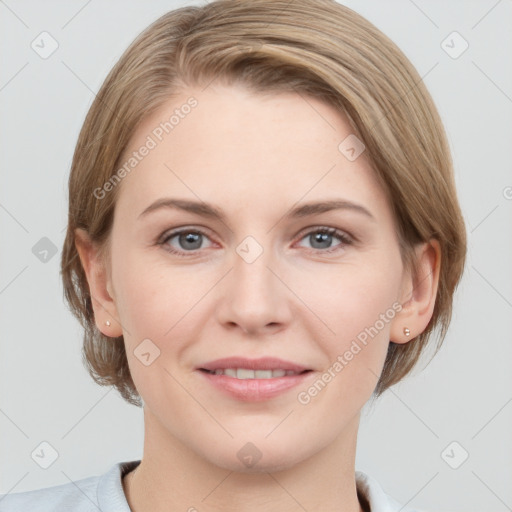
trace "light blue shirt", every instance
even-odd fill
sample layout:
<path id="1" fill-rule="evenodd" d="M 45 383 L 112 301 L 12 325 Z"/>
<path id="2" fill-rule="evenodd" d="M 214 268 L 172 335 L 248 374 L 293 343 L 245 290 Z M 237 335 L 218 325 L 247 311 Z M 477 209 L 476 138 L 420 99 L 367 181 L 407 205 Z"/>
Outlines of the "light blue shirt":
<path id="1" fill-rule="evenodd" d="M 123 490 L 122 477 L 138 465 L 140 460 L 115 463 L 104 475 L 87 477 L 78 481 L 41 489 L 16 493 L 11 493 L 0 495 L 0 512 L 131 512 Z M 377 481 L 368 475 L 360 471 L 355 471 L 357 492 L 366 497 L 369 503 L 371 512 L 422 512 L 420 511 L 402 507 L 398 502 L 385 493 Z"/>

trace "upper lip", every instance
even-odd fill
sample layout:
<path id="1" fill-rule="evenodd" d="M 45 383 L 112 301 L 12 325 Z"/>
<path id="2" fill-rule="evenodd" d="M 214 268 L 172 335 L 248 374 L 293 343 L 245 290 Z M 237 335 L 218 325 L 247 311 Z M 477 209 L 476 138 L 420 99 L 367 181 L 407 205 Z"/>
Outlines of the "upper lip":
<path id="1" fill-rule="evenodd" d="M 211 371 L 219 369 L 241 369 L 239 368 L 257 370 L 275 370 L 279 369 L 286 370 L 290 370 L 299 373 L 309 369 L 304 366 L 277 358 L 271 357 L 266 357 L 255 359 L 248 359 L 244 357 L 229 357 L 215 360 L 202 365 L 197 369 L 203 369 Z"/>

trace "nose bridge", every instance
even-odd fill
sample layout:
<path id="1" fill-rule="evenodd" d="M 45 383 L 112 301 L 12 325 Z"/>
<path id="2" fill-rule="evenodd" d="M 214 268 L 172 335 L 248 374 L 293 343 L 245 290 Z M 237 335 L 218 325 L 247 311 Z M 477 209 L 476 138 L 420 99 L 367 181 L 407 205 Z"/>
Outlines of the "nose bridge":
<path id="1" fill-rule="evenodd" d="M 253 236 L 247 236 L 235 248 L 231 272 L 224 290 L 225 296 L 222 301 L 221 320 L 225 322 L 235 323 L 247 331 L 255 331 L 271 324 L 281 324 L 287 319 L 285 288 L 279 280 L 270 269 L 275 269 L 277 259 L 271 248 L 270 236 L 259 235 L 261 242 Z"/>
<path id="2" fill-rule="evenodd" d="M 275 294 L 270 291 L 276 292 L 275 287 L 275 277 L 268 267 L 272 268 L 275 259 L 269 241 L 270 237 L 266 237 L 261 243 L 252 236 L 247 236 L 236 248 L 236 255 L 233 262 L 233 274 L 232 279 L 235 292 L 240 302 L 252 307 L 255 311 L 257 303 L 260 310 Z"/>

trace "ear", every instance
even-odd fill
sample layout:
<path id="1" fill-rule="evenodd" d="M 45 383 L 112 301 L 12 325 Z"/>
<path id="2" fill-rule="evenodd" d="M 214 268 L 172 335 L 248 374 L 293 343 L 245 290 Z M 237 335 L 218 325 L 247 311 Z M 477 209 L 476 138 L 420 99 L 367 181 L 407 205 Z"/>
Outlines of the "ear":
<path id="1" fill-rule="evenodd" d="M 390 341 L 400 344 L 406 343 L 421 334 L 426 328 L 433 314 L 438 287 L 441 256 L 440 244 L 437 240 L 433 239 L 428 242 L 419 245 L 416 249 L 416 256 L 418 264 L 417 275 L 406 274 L 402 284 L 400 301 L 402 308 L 393 320 L 390 332 Z M 404 332 L 405 327 L 411 331 L 408 337 Z"/>
<path id="2" fill-rule="evenodd" d="M 96 325 L 99 330 L 106 336 L 111 337 L 116 337 L 121 336 L 123 332 L 120 324 L 118 320 L 118 314 L 113 293 L 113 289 L 108 270 L 100 257 L 97 245 L 93 243 L 85 230 L 78 228 L 75 231 L 75 245 L 85 272 L 89 287 Z M 108 320 L 111 325 L 106 325 Z"/>

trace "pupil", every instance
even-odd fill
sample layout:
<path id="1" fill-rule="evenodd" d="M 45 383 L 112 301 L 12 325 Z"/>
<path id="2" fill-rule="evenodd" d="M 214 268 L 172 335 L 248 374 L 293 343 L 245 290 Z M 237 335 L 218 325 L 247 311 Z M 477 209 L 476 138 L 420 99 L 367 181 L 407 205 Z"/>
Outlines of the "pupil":
<path id="1" fill-rule="evenodd" d="M 326 243 L 327 239 L 332 235 L 328 233 L 318 233 L 314 235 L 313 234 L 315 242 Z M 320 248 L 330 247 L 331 243 L 329 243 L 325 246 L 324 246 Z"/>
<path id="2" fill-rule="evenodd" d="M 189 249 L 196 249 L 200 247 L 200 237 L 201 235 L 197 233 L 188 233 L 185 235 L 181 235 L 180 240 L 180 242 L 184 241 L 185 243 L 185 247 Z M 192 244 L 193 246 L 188 245 L 186 244 Z M 194 243 L 195 241 L 195 245 L 194 247 Z"/>

